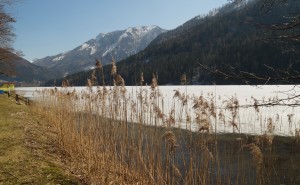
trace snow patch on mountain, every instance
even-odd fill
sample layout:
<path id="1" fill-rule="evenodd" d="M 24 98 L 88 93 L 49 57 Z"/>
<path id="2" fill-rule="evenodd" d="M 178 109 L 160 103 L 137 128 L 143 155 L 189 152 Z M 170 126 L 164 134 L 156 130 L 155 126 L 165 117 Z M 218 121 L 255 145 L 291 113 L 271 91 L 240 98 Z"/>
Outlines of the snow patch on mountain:
<path id="1" fill-rule="evenodd" d="M 123 39 L 128 37 L 128 35 L 129 37 L 128 32 L 126 32 L 120 36 L 118 42 L 119 42 Z"/>
<path id="2" fill-rule="evenodd" d="M 102 33 L 98 34 L 94 39 L 96 41 L 98 41 L 102 38 L 106 36 L 106 34 Z"/>
<path id="3" fill-rule="evenodd" d="M 147 34 L 152 30 L 158 27 L 156 26 L 143 26 L 139 27 L 132 27 L 128 28 L 124 34 L 124 36 L 131 34 L 132 35 L 139 38 L 143 37 Z"/>
<path id="4" fill-rule="evenodd" d="M 116 45 L 115 44 L 106 49 L 102 55 L 102 57 L 104 57 L 110 53 L 113 53 L 111 52 L 115 49 Z"/>
<path id="5" fill-rule="evenodd" d="M 90 47 L 91 49 L 90 55 L 92 55 L 96 53 L 97 51 L 97 47 L 96 46 L 92 46 Z"/>
<path id="6" fill-rule="evenodd" d="M 95 66 L 91 65 L 87 66 L 84 68 L 84 71 L 92 70 L 95 69 Z"/>
<path id="7" fill-rule="evenodd" d="M 87 50 L 85 49 L 89 48 L 89 44 L 85 43 L 84 43 L 79 50 L 80 51 Z"/>
<path id="8" fill-rule="evenodd" d="M 65 59 L 63 58 L 66 56 L 63 55 L 59 56 L 53 59 L 52 61 L 57 62 L 63 60 L 61 59 Z"/>
<path id="9" fill-rule="evenodd" d="M 84 45 L 83 43 L 78 51 L 89 50 L 90 50 L 90 55 L 92 55 L 96 53 L 97 52 L 97 48 L 96 44 L 92 46 L 86 43 L 84 43 Z"/>

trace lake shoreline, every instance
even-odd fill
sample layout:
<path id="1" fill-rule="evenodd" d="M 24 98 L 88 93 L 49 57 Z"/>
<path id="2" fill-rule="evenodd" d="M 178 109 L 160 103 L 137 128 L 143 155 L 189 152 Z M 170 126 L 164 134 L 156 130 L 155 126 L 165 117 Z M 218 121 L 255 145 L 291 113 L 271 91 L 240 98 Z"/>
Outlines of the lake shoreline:
<path id="1" fill-rule="evenodd" d="M 224 108 L 219 110 L 219 103 L 224 103 L 218 96 L 216 86 L 205 90 L 202 86 L 200 91 L 192 91 L 185 89 L 175 89 L 169 88 L 165 89 L 161 87 L 149 89 L 120 87 L 116 86 L 110 89 L 94 88 L 61 88 L 57 90 L 43 91 L 37 96 L 36 101 L 33 105 L 37 112 L 42 114 L 53 122 L 55 130 L 58 134 L 58 141 L 66 151 L 73 159 L 80 153 L 80 158 L 76 159 L 77 166 L 84 169 L 87 177 L 91 179 L 112 179 L 117 178 L 122 182 L 127 180 L 116 174 L 112 174 L 100 164 L 110 164 L 116 168 L 117 173 L 124 173 L 134 182 L 171 183 L 185 184 L 204 182 L 210 184 L 230 182 L 236 184 L 243 182 L 247 184 L 283 184 L 298 183 L 299 161 L 299 137 L 276 136 L 276 131 L 285 128 L 294 129 L 294 124 L 297 120 L 290 119 L 287 125 L 281 118 L 281 122 L 273 121 L 269 113 L 277 114 L 262 108 L 258 111 L 251 107 L 245 110 L 239 110 L 240 102 L 233 97 L 228 98 Z M 250 135 L 247 128 L 253 123 L 258 131 Z M 221 110 L 227 111 L 226 121 L 220 123 L 221 117 Z M 198 93 L 198 96 L 189 97 L 183 92 Z M 216 128 L 221 129 L 225 127 L 224 134 L 214 132 Z M 91 167 L 98 173 L 89 174 Z M 242 134 L 230 133 L 226 131 L 232 131 L 241 132 Z M 192 125 L 190 121 L 194 121 L 198 124 Z M 253 88 L 246 86 L 247 91 Z M 242 122 L 246 118 L 247 123 Z M 228 92 L 233 90 L 227 88 Z M 180 129 L 189 128 L 190 130 Z"/>

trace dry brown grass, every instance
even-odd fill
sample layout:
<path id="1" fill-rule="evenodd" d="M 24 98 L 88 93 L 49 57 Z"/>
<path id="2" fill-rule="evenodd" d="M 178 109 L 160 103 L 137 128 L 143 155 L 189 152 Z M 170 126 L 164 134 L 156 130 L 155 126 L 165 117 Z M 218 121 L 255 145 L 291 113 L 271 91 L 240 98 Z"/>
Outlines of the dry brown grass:
<path id="1" fill-rule="evenodd" d="M 274 144 L 274 124 L 272 119 L 266 119 L 266 133 L 260 136 L 234 135 L 223 137 L 213 133 L 218 118 L 223 125 L 230 125 L 234 131 L 240 132 L 239 121 L 239 102 L 235 96 L 224 102 L 226 109 L 219 109 L 216 105 L 216 94 L 210 93 L 206 98 L 202 95 L 190 98 L 185 94 L 176 90 L 171 105 L 170 112 L 164 112 L 165 102 L 161 96 L 157 82 L 157 75 L 153 74 L 151 86 L 147 87 L 141 86 L 137 88 L 137 98 L 130 97 L 124 87 L 125 83 L 122 77 L 118 73 L 113 61 L 111 73 L 115 86 L 103 86 L 93 90 L 91 82 L 86 92 L 75 92 L 68 88 L 64 88 L 59 91 L 47 90 L 40 92 L 35 101 L 34 110 L 45 117 L 52 123 L 51 127 L 57 135 L 57 140 L 61 148 L 69 158 L 70 170 L 89 184 L 232 184 L 268 184 L 283 182 L 280 178 L 271 179 L 278 173 L 276 163 L 271 161 L 276 160 Z M 198 132 L 191 132 L 191 122 L 197 123 Z M 179 128 L 184 123 L 186 130 L 172 128 L 176 123 Z M 228 119 L 224 116 L 226 112 L 230 115 Z M 143 74 L 139 84 L 143 84 Z M 174 104 L 175 100 L 180 104 Z"/>
<path id="2" fill-rule="evenodd" d="M 61 151 L 56 144 L 56 135 L 50 131 L 46 122 L 44 122 L 42 118 L 32 113 L 27 105 L 16 105 L 14 99 L 7 98 L 7 95 L 0 95 L 0 156 L 0 184 L 6 184 L 4 185 L 15 184 L 81 184 L 79 180 L 63 167 L 67 164 L 63 160 L 65 159 L 60 152 Z"/>

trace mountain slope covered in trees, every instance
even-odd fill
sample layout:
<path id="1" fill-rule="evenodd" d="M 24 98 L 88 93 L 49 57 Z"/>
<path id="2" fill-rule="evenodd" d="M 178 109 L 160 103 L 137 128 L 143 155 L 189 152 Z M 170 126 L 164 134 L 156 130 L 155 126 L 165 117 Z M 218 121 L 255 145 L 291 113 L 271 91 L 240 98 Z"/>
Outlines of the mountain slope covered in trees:
<path id="1" fill-rule="evenodd" d="M 0 54 L 2 58 L 1 57 L 0 64 L 0 80 L 13 81 L 31 83 L 37 84 L 37 83 L 46 81 L 47 80 L 51 79 L 52 73 L 43 67 L 37 66 L 24 59 L 9 51 L 5 49 L 1 48 L 0 49 Z"/>

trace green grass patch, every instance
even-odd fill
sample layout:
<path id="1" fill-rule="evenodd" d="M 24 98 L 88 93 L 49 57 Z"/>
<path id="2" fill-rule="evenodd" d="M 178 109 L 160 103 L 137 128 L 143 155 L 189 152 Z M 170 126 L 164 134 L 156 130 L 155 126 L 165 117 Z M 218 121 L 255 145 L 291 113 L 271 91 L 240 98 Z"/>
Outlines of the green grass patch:
<path id="1" fill-rule="evenodd" d="M 52 153 L 50 158 L 48 151 L 54 148 L 55 143 L 52 142 L 51 138 L 47 133 L 47 127 L 46 123 L 42 123 L 37 116 L 32 114 L 29 107 L 23 104 L 18 106 L 13 99 L 9 98 L 5 95 L 0 95 L 0 172 L 0 184 L 73 184 L 81 184 L 76 178 L 69 174 L 68 174 L 66 170 L 62 168 L 63 165 L 60 160 L 60 156 L 58 154 Z"/>

